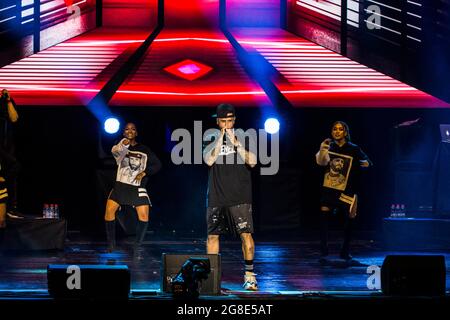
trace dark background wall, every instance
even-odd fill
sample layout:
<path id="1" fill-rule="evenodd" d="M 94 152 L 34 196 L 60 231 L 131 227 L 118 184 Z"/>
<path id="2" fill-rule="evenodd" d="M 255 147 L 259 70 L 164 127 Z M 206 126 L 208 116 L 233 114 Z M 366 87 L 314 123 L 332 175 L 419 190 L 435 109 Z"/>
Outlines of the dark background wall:
<path id="1" fill-rule="evenodd" d="M 293 110 L 288 119 L 282 120 L 281 143 L 281 162 L 279 174 L 272 176 L 261 176 L 254 171 L 254 193 L 255 215 L 258 230 L 262 232 L 291 231 L 307 233 L 317 228 L 317 214 L 320 186 L 322 178 L 320 168 L 315 164 L 314 155 L 321 141 L 329 135 L 330 125 L 337 119 L 344 120 L 350 125 L 354 142 L 362 146 L 374 163 L 374 167 L 364 175 L 364 186 L 361 193 L 360 218 L 357 224 L 361 230 L 379 231 L 381 224 L 381 219 L 389 214 L 390 204 L 394 202 L 407 203 L 410 197 L 422 199 L 408 208 L 412 213 L 419 210 L 418 205 L 429 205 L 433 175 L 433 163 L 439 141 L 438 125 L 449 112 L 439 111 L 371 110 L 357 109 L 350 112 L 338 109 L 322 110 Z M 62 108 L 41 109 L 19 107 L 20 123 L 16 126 L 17 154 L 22 167 L 19 189 L 20 208 L 24 213 L 40 215 L 43 203 L 60 203 L 62 213 L 69 219 L 69 229 L 93 234 L 102 232 L 102 219 L 105 199 L 115 173 L 114 163 L 99 154 L 99 138 L 103 136 L 95 119 L 83 108 Z M 185 128 L 192 130 L 194 120 L 202 120 L 204 129 L 214 124 L 210 116 L 215 110 L 182 108 L 148 109 L 122 108 L 113 110 L 124 119 L 134 121 L 138 124 L 140 140 L 151 147 L 164 163 L 162 171 L 151 179 L 149 189 L 154 206 L 152 217 L 152 227 L 162 232 L 176 231 L 200 234 L 205 232 L 204 213 L 207 177 L 207 167 L 203 165 L 173 165 L 170 159 L 171 143 L 168 138 L 171 131 L 177 128 Z M 416 161 L 421 169 L 414 171 L 423 175 L 406 186 L 395 186 L 395 168 L 405 162 Z M 263 120 L 259 109 L 238 109 L 238 128 L 261 128 Z M 420 117 L 419 125 L 402 130 L 399 144 L 395 143 L 396 124 Z M 102 144 L 108 151 L 112 139 L 102 137 Z M 401 160 L 396 156 L 398 149 L 401 154 Z"/>

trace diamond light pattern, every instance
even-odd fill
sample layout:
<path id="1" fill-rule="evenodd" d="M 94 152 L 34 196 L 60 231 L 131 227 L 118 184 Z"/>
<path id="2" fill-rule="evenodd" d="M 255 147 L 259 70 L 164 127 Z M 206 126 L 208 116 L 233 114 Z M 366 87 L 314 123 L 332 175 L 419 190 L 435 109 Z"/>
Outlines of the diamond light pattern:
<path id="1" fill-rule="evenodd" d="M 200 78 L 204 76 L 208 73 L 213 69 L 209 66 L 196 61 L 190 59 L 186 59 L 177 63 L 164 68 L 165 71 L 181 78 L 192 81 Z"/>

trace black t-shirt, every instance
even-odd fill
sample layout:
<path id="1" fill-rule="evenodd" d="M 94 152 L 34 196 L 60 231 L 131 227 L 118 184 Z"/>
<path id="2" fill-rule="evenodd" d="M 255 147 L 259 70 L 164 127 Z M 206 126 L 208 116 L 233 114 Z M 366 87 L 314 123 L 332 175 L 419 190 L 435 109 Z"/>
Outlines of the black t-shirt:
<path id="1" fill-rule="evenodd" d="M 251 173 L 249 167 L 245 164 L 243 159 L 238 155 L 237 148 L 224 138 L 222 142 L 222 146 L 218 157 L 216 161 L 209 169 L 208 187 L 207 196 L 207 207 L 234 206 L 240 204 L 252 204 L 252 198 Z M 248 144 L 243 147 L 248 150 Z"/>
<path id="2" fill-rule="evenodd" d="M 135 145 L 124 146 L 121 142 L 112 147 L 113 156 L 114 156 L 118 165 L 116 179 L 116 183 L 122 183 L 138 187 L 140 186 L 145 187 L 148 181 L 148 177 L 159 171 L 161 167 L 161 162 L 151 150 L 146 146 L 139 143 Z M 139 183 L 136 179 L 136 176 L 143 171 L 146 173 L 145 177 Z"/>
<path id="3" fill-rule="evenodd" d="M 370 161 L 366 154 L 362 151 L 360 147 L 355 144 L 348 142 L 341 146 L 337 145 L 336 143 L 332 142 L 329 149 L 330 162 L 325 168 L 323 183 L 323 187 L 324 191 L 332 191 L 341 192 L 347 194 L 356 194 L 359 187 L 359 175 L 361 170 L 360 161 L 363 160 Z"/>

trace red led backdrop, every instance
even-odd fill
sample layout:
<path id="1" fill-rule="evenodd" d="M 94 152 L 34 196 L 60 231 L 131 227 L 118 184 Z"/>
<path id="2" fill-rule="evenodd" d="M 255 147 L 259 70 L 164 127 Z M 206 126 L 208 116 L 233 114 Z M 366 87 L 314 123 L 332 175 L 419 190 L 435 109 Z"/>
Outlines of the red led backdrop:
<path id="1" fill-rule="evenodd" d="M 227 24 L 231 27 L 269 27 L 280 28 L 280 9 L 281 1 L 277 0 L 226 0 L 227 8 Z"/>
<path id="2" fill-rule="evenodd" d="M 279 81 L 274 83 L 294 107 L 401 107 L 405 108 L 416 107 L 449 107 L 446 103 L 419 90 L 320 46 L 310 41 L 298 37 L 281 29 L 243 28 L 233 30 L 233 33 L 238 40 L 247 50 L 256 51 L 265 57 L 287 81 Z"/>
<path id="3" fill-rule="evenodd" d="M 238 106 L 256 106 L 269 105 L 270 101 L 260 86 L 247 75 L 237 59 L 235 51 L 222 33 L 214 30 L 199 29 L 178 30 L 172 29 L 163 31 L 154 42 L 139 66 L 126 80 L 111 100 L 111 105 L 166 106 L 213 106 L 226 100 Z M 168 72 L 164 69 L 187 59 L 191 59 L 212 68 L 207 74 L 195 80 L 185 79 Z"/>
<path id="4" fill-rule="evenodd" d="M 157 20 L 157 0 L 103 0 L 103 27 L 135 27 L 148 28 L 156 26 Z"/>
<path id="5" fill-rule="evenodd" d="M 187 28 L 217 28 L 219 25 L 219 0 L 164 0 L 165 11 L 165 27 L 168 28 L 182 29 Z"/>
<path id="6" fill-rule="evenodd" d="M 143 57 L 128 75 L 109 103 L 113 106 L 213 106 L 226 100 L 239 106 L 260 106 L 271 105 L 270 100 L 257 82 L 251 78 L 239 61 L 235 49 L 219 29 L 219 0 L 165 0 L 165 28 L 155 39 Z M 294 107 L 448 107 L 445 103 L 422 92 L 331 51 L 279 28 L 280 5 L 278 0 L 231 0 L 226 4 L 231 32 L 246 51 L 259 53 L 279 72 L 282 80 L 275 80 L 275 85 Z M 87 105 L 156 27 L 157 0 L 104 0 L 103 20 L 104 26 L 64 42 L 0 69 L 0 86 L 9 88 L 20 105 Z M 167 72 L 167 68 L 188 59 L 197 62 L 211 69 L 200 77 L 194 75 L 196 67 L 187 67 L 193 74 L 186 79 Z M 245 17 L 249 17 L 254 27 L 245 24 Z"/>
<path id="7" fill-rule="evenodd" d="M 118 68 L 145 39 L 149 34 L 143 30 L 129 29 L 116 29 L 100 28 L 64 42 L 11 64 L 0 69 L 0 87 L 8 88 L 12 93 L 17 103 L 21 105 L 41 105 L 45 106 L 72 105 L 87 105 L 91 99 L 96 95 Z"/>

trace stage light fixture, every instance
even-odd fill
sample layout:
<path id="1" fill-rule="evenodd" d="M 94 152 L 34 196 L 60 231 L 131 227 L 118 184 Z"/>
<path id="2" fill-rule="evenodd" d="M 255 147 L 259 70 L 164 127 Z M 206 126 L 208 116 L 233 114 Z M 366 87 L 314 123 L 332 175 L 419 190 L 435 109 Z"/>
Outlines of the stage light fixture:
<path id="1" fill-rule="evenodd" d="M 171 284 L 174 297 L 179 298 L 197 298 L 199 295 L 199 284 L 202 280 L 206 280 L 211 271 L 210 259 L 206 258 L 191 257 L 185 262 L 176 276 L 172 278 Z"/>
<path id="2" fill-rule="evenodd" d="M 271 134 L 275 134 L 279 131 L 280 127 L 280 123 L 279 123 L 278 119 L 274 118 L 269 118 L 265 121 L 264 126 L 264 128 L 267 133 Z"/>
<path id="3" fill-rule="evenodd" d="M 120 123 L 118 119 L 113 117 L 109 117 L 111 118 L 106 119 L 104 123 L 104 130 L 109 134 L 114 134 L 118 132 L 120 128 Z"/>

